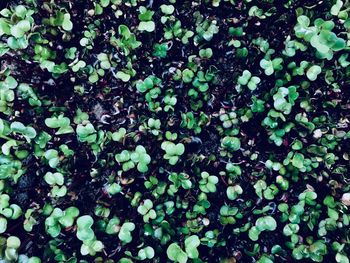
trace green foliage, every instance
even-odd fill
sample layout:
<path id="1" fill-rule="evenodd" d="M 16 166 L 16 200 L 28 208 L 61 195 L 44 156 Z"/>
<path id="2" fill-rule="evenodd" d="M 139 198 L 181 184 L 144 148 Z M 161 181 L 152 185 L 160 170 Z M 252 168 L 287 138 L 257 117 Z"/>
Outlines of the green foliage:
<path id="1" fill-rule="evenodd" d="M 94 143 L 97 139 L 97 136 L 96 131 L 94 127 L 91 123 L 86 123 L 85 125 L 83 124 L 78 124 L 76 131 L 79 141 L 84 142 L 90 143 Z"/>
<path id="2" fill-rule="evenodd" d="M 23 123 L 19 122 L 12 122 L 10 126 L 10 128 L 13 133 L 22 135 L 27 141 L 31 141 L 30 140 L 35 138 L 37 134 L 34 128 L 33 128 L 29 126 L 26 127 Z"/>
<path id="3" fill-rule="evenodd" d="M 137 49 L 141 44 L 141 42 L 137 41 L 135 34 L 131 32 L 127 25 L 122 24 L 118 26 L 118 33 L 120 37 L 121 38 L 117 38 L 113 36 L 110 40 L 112 45 L 114 45 L 120 48 L 124 53 L 127 57 L 130 54 L 132 50 Z"/>
<path id="4" fill-rule="evenodd" d="M 25 262 L 29 263 L 52 262 L 82 263 L 89 262 L 123 263 L 142 262 L 222 262 L 328 262 L 349 263 L 349 238 L 350 213 L 349 154 L 350 1 L 251 0 L 157 1 L 126 0 L 54 1 L 21 0 L 0 2 L 0 263 Z"/>
<path id="5" fill-rule="evenodd" d="M 149 246 L 146 247 L 141 249 L 140 249 L 138 253 L 138 258 L 141 260 L 152 259 L 154 257 L 155 253 L 153 248 Z"/>
<path id="6" fill-rule="evenodd" d="M 105 231 L 106 233 L 111 235 L 116 234 L 119 232 L 120 228 L 120 219 L 116 217 L 115 217 L 111 219 L 110 219 L 106 227 Z"/>
<path id="7" fill-rule="evenodd" d="M 139 214 L 143 215 L 143 221 L 147 223 L 148 223 L 150 219 L 155 219 L 157 215 L 156 216 L 156 212 L 153 208 L 153 204 L 151 200 L 149 199 L 145 199 L 142 204 L 140 204 L 137 210 Z"/>
<path id="8" fill-rule="evenodd" d="M 165 43 L 161 44 L 155 44 L 153 48 L 153 56 L 159 57 L 161 58 L 165 58 L 167 55 L 168 47 L 169 46 Z"/>
<path id="9" fill-rule="evenodd" d="M 93 256 L 98 252 L 103 251 L 101 250 L 105 247 L 101 241 L 96 240 L 96 237 L 92 228 L 94 221 L 92 217 L 88 215 L 80 216 L 77 220 L 77 238 L 83 242 L 82 247 L 81 245 L 80 253 L 83 255 L 89 255 Z"/>
<path id="10" fill-rule="evenodd" d="M 229 200 L 234 200 L 240 195 L 243 193 L 243 189 L 238 185 L 234 185 L 236 186 L 229 186 L 226 191 L 227 196 Z"/>
<path id="11" fill-rule="evenodd" d="M 13 90 L 14 89 L 16 88 L 18 84 L 16 80 L 11 76 L 7 76 L 4 81 L 0 81 L 0 112 L 1 112 L 7 115 L 11 114 L 11 107 L 10 107 L 15 98 L 15 94 Z"/>
<path id="12" fill-rule="evenodd" d="M 126 243 L 130 243 L 132 241 L 132 237 L 131 232 L 135 230 L 135 224 L 130 222 L 125 222 L 121 227 L 120 231 L 119 232 L 118 237 L 122 242 Z"/>
<path id="13" fill-rule="evenodd" d="M 257 86 L 260 82 L 261 81 L 259 77 L 253 76 L 252 75 L 250 71 L 246 70 L 244 70 L 242 74 L 238 79 L 238 84 L 242 85 L 243 86 L 247 85 L 248 88 L 253 91 L 254 90 L 258 87 Z"/>
<path id="14" fill-rule="evenodd" d="M 307 71 L 306 74 L 309 80 L 314 81 L 316 80 L 318 75 L 320 74 L 322 70 L 320 66 L 316 65 L 311 66 Z"/>
<path id="15" fill-rule="evenodd" d="M 314 22 L 314 26 L 310 26 L 311 22 L 308 16 L 302 15 L 297 18 L 298 23 L 294 28 L 295 34 L 298 38 L 302 38 L 306 41 L 310 43 L 317 51 L 316 56 L 330 60 L 333 56 L 333 53 L 341 50 L 345 48 L 346 44 L 344 39 L 338 37 L 332 30 L 334 29 L 335 25 L 333 21 L 326 21 L 321 18 L 317 18 Z M 334 7 L 332 12 L 335 13 Z"/>
<path id="16" fill-rule="evenodd" d="M 58 236 L 61 232 L 62 227 L 67 228 L 72 227 L 76 218 L 79 216 L 79 212 L 78 208 L 74 207 L 70 207 L 63 211 L 59 208 L 55 208 L 52 212 L 49 217 L 46 218 L 45 223 L 45 229 L 48 234 L 54 238 Z"/>
<path id="17" fill-rule="evenodd" d="M 241 145 L 239 138 L 230 136 L 227 136 L 223 138 L 221 142 L 221 146 L 226 149 L 233 152 L 234 151 L 238 151 L 240 149 Z"/>
<path id="18" fill-rule="evenodd" d="M 55 173 L 47 172 L 44 177 L 45 182 L 49 184 L 52 187 L 51 194 L 54 197 L 61 197 L 67 194 L 67 189 L 65 185 L 64 184 L 64 177 L 61 173 L 57 172 Z"/>
<path id="19" fill-rule="evenodd" d="M 93 218 L 92 217 L 88 215 L 86 215 L 79 217 L 77 220 L 77 238 L 82 241 L 88 241 L 94 239 L 95 237 L 94 231 L 91 228 L 94 222 Z"/>
<path id="20" fill-rule="evenodd" d="M 199 255 L 197 248 L 200 244 L 200 241 L 197 235 L 193 235 L 186 238 L 184 243 L 185 245 L 185 251 L 182 250 L 180 246 L 176 243 L 171 243 L 167 250 L 167 254 L 168 258 L 174 262 L 185 263 L 188 261 L 188 258 L 193 259 L 197 259 Z"/>
<path id="21" fill-rule="evenodd" d="M 237 114 L 234 112 L 228 112 L 230 113 L 225 113 L 221 115 L 220 114 L 220 119 L 223 123 L 223 127 L 226 128 L 230 128 L 235 125 L 238 124 Z"/>
<path id="22" fill-rule="evenodd" d="M 277 228 L 277 224 L 275 219 L 273 217 L 269 216 L 265 216 L 257 219 L 254 226 L 249 230 L 249 238 L 254 241 L 256 241 L 258 240 L 261 233 L 261 232 L 266 231 L 273 231 Z"/>
<path id="23" fill-rule="evenodd" d="M 58 131 L 54 134 L 58 135 L 70 133 L 72 133 L 74 132 L 73 128 L 70 125 L 70 119 L 66 117 L 63 116 L 65 115 L 59 115 L 58 117 L 54 117 L 45 119 L 45 123 L 47 127 L 55 129 L 59 128 L 58 129 Z"/>
<path id="24" fill-rule="evenodd" d="M 209 173 L 207 172 L 201 172 L 201 176 L 202 178 L 199 182 L 199 187 L 202 192 L 207 193 L 213 192 L 212 193 L 216 192 L 216 184 L 217 184 L 219 180 L 217 176 L 209 175 Z"/>
<path id="25" fill-rule="evenodd" d="M 281 70 L 283 68 L 281 64 L 282 64 L 283 60 L 282 58 L 274 58 L 273 60 L 263 58 L 260 62 L 260 66 L 263 70 L 264 68 L 264 73 L 268 76 L 272 75 L 275 71 Z M 257 82 L 257 81 L 258 80 L 254 81 Z M 257 84 L 256 82 L 255 84 Z"/>
<path id="26" fill-rule="evenodd" d="M 178 162 L 180 156 L 184 153 L 185 149 L 184 145 L 181 143 L 176 144 L 172 142 L 168 141 L 164 141 L 161 145 L 161 148 L 165 151 L 164 158 L 164 159 L 168 160 L 169 164 L 174 165 Z"/>
<path id="27" fill-rule="evenodd" d="M 117 131 L 112 133 L 112 140 L 115 141 L 121 142 L 124 137 L 125 137 L 126 133 L 126 129 L 122 127 L 123 128 L 121 128 Z"/>
<path id="28" fill-rule="evenodd" d="M 115 155 L 115 159 L 120 163 L 122 163 L 122 168 L 124 172 L 128 171 L 136 166 L 138 171 L 144 173 L 148 171 L 148 165 L 151 161 L 151 157 L 147 154 L 146 150 L 143 146 L 140 145 L 136 146 L 135 151 L 131 152 L 124 150 L 120 153 Z"/>
<path id="29" fill-rule="evenodd" d="M 138 16 L 140 22 L 138 26 L 138 30 L 143 31 L 151 32 L 155 30 L 155 24 L 152 20 L 152 15 L 153 17 L 154 12 L 149 10 L 143 6 L 142 5 L 139 9 L 140 14 Z"/>
<path id="30" fill-rule="evenodd" d="M 186 263 L 188 259 L 188 258 L 187 254 L 183 251 L 179 245 L 175 243 L 172 243 L 167 249 L 167 254 L 168 258 L 174 262 L 182 263 Z"/>

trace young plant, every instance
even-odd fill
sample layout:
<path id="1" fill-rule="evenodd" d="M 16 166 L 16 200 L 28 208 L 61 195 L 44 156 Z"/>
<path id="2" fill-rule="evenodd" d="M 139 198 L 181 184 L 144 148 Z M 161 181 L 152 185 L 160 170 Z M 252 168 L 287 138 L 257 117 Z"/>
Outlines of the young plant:
<path id="1" fill-rule="evenodd" d="M 113 218 L 109 220 L 107 225 L 105 229 L 105 232 L 110 235 L 112 235 L 117 234 L 120 230 L 121 226 L 120 225 L 120 219 L 117 217 L 113 217 Z"/>
<path id="2" fill-rule="evenodd" d="M 207 193 L 215 193 L 217 189 L 216 190 L 216 185 L 219 181 L 217 176 L 209 175 L 209 173 L 207 172 L 201 172 L 201 176 L 202 178 L 199 182 L 199 187 L 202 192 Z"/>
<path id="3" fill-rule="evenodd" d="M 188 190 L 189 189 L 192 187 L 192 183 L 188 174 L 184 173 L 177 173 L 173 172 L 169 174 L 168 178 L 173 184 L 170 185 L 168 190 L 168 194 L 173 196 L 179 189 L 181 187 L 184 189 Z"/>
<path id="4" fill-rule="evenodd" d="M 138 251 L 138 259 L 141 260 L 151 259 L 154 258 L 155 254 L 155 252 L 153 248 L 149 246 L 143 248 Z"/>
<path id="5" fill-rule="evenodd" d="M 67 192 L 67 188 L 64 184 L 64 175 L 58 172 L 55 173 L 47 172 L 44 177 L 45 182 L 49 184 L 52 188 L 51 193 L 52 197 L 61 197 L 65 196 Z"/>
<path id="6" fill-rule="evenodd" d="M 138 26 L 138 30 L 142 31 L 153 32 L 155 29 L 155 24 L 152 20 L 152 19 L 154 12 L 154 11 L 147 10 L 147 8 L 143 6 L 140 6 L 139 10 L 140 14 L 138 16 L 140 22 Z"/>
<path id="7" fill-rule="evenodd" d="M 164 159 L 168 160 L 169 164 L 174 165 L 178 162 L 180 156 L 184 153 L 185 149 L 184 145 L 181 143 L 176 144 L 172 142 L 168 141 L 164 141 L 161 145 L 161 148 L 165 151 L 164 158 Z"/>
<path id="8" fill-rule="evenodd" d="M 26 139 L 27 142 L 29 142 L 36 137 L 37 134 L 35 129 L 34 128 L 29 126 L 25 126 L 23 123 L 15 121 L 11 123 L 10 128 L 12 132 L 12 133 L 21 135 L 22 136 Z"/>
<path id="9" fill-rule="evenodd" d="M 11 76 L 7 76 L 4 81 L 0 81 L 0 112 L 5 113 L 3 114 L 10 115 L 12 112 L 12 108 L 13 102 L 15 99 L 15 92 L 13 91 L 17 86 L 18 84 L 16 80 Z"/>
<path id="10" fill-rule="evenodd" d="M 167 55 L 168 48 L 168 44 L 164 43 L 160 44 L 156 43 L 153 47 L 153 51 L 152 55 L 160 58 L 165 58 Z"/>
<path id="11" fill-rule="evenodd" d="M 78 124 L 76 130 L 77 135 L 80 142 L 86 142 L 90 144 L 92 144 L 96 142 L 97 138 L 97 132 L 94 127 L 90 122 L 86 122 L 85 124 Z"/>
<path id="12" fill-rule="evenodd" d="M 185 251 L 183 251 L 181 247 L 176 243 L 172 243 L 167 249 L 167 254 L 168 258 L 174 262 L 185 263 L 188 261 L 188 258 L 192 259 L 196 259 L 199 257 L 199 253 L 197 249 L 200 244 L 200 240 L 197 235 L 193 235 L 188 237 L 185 239 Z"/>
<path id="13" fill-rule="evenodd" d="M 118 33 L 120 37 L 118 39 L 114 36 L 111 37 L 110 40 L 111 45 L 115 46 L 119 48 L 123 51 L 124 55 L 127 56 L 134 50 L 138 48 L 141 44 L 141 42 L 137 40 L 135 34 L 131 32 L 127 25 L 122 24 L 118 26 Z"/>
<path id="14" fill-rule="evenodd" d="M 317 18 L 314 22 L 314 26 L 310 26 L 311 23 L 310 18 L 304 15 L 300 15 L 297 19 L 298 24 L 294 27 L 295 35 L 299 38 L 301 38 L 310 43 L 317 51 L 316 55 L 322 58 L 332 59 L 333 53 L 341 50 L 345 48 L 346 44 L 345 40 L 337 36 L 332 30 L 334 29 L 335 25 L 333 21 L 325 21 L 321 18 Z"/>
<path id="15" fill-rule="evenodd" d="M 121 227 L 119 232 L 118 237 L 122 242 L 126 244 L 126 243 L 130 243 L 132 241 L 132 237 L 131 232 L 135 230 L 135 224 L 131 222 L 125 222 Z"/>
<path id="16" fill-rule="evenodd" d="M 272 75 L 275 71 L 279 71 L 282 70 L 283 66 L 281 65 L 283 61 L 283 59 L 281 58 L 275 58 L 272 60 L 268 58 L 266 60 L 265 58 L 260 61 L 260 66 L 263 70 L 264 68 L 264 73 L 268 76 Z"/>
<path id="17" fill-rule="evenodd" d="M 238 124 L 237 114 L 234 112 L 225 113 L 223 110 L 223 114 L 221 114 L 219 118 L 223 123 L 223 127 L 227 129 L 232 127 L 233 126 Z"/>
<path id="18" fill-rule="evenodd" d="M 50 128 L 57 129 L 58 127 L 58 131 L 54 134 L 59 135 L 66 134 L 75 132 L 74 131 L 73 129 L 70 125 L 70 119 L 61 114 L 62 115 L 60 115 L 56 117 L 54 116 L 50 118 L 46 118 L 45 121 L 46 126 Z"/>
<path id="19" fill-rule="evenodd" d="M 122 141 L 125 137 L 127 132 L 125 128 L 121 127 L 123 128 L 119 128 L 119 130 L 115 132 L 113 132 L 111 136 L 112 136 L 112 139 L 113 141 L 122 142 Z"/>
<path id="20" fill-rule="evenodd" d="M 153 208 L 153 203 L 150 199 L 146 199 L 140 204 L 137 210 L 139 214 L 143 215 L 143 220 L 146 224 L 147 223 L 151 220 L 149 219 L 155 219 L 157 216 L 156 212 Z"/>
<path id="21" fill-rule="evenodd" d="M 136 166 L 138 171 L 142 173 L 144 173 L 148 171 L 148 165 L 151 161 L 151 157 L 147 154 L 146 150 L 143 146 L 140 145 L 136 146 L 135 151 L 131 152 L 124 150 L 120 153 L 115 155 L 115 159 L 120 163 L 122 163 L 122 168 L 124 172 L 128 171 L 132 169 Z"/>
<path id="22" fill-rule="evenodd" d="M 238 151 L 241 147 L 240 139 L 236 137 L 229 136 L 225 136 L 222 140 L 221 142 L 221 146 L 225 149 L 226 149 L 231 152 Z"/>
<path id="23" fill-rule="evenodd" d="M 94 256 L 97 252 L 101 252 L 104 247 L 103 243 L 102 242 L 97 240 L 93 230 L 91 228 L 94 222 L 93 218 L 89 215 L 85 215 L 80 217 L 77 219 L 77 238 L 83 242 L 80 251 L 83 256 L 88 254 L 92 256 Z"/>
<path id="24" fill-rule="evenodd" d="M 250 71 L 246 70 L 244 70 L 242 74 L 238 79 L 238 84 L 243 86 L 247 86 L 250 90 L 254 91 L 257 87 L 261 80 L 259 77 L 253 76 L 252 75 Z"/>
<path id="25" fill-rule="evenodd" d="M 243 190 L 240 185 L 237 185 L 233 186 L 229 186 L 226 191 L 227 198 L 230 200 L 234 200 L 238 198 L 238 196 L 242 194 L 243 192 Z"/>
<path id="26" fill-rule="evenodd" d="M 254 241 L 256 241 L 259 239 L 259 235 L 264 231 L 274 231 L 277 227 L 277 223 L 275 219 L 273 217 L 269 216 L 265 216 L 257 219 L 254 226 L 249 230 L 249 238 Z"/>
<path id="27" fill-rule="evenodd" d="M 45 223 L 45 229 L 48 234 L 52 237 L 54 238 L 58 236 L 61 232 L 62 227 L 67 228 L 72 227 L 76 218 L 79 216 L 79 212 L 78 208 L 74 207 L 70 207 L 63 211 L 59 208 L 55 208 L 52 212 L 50 216 L 46 218 Z"/>

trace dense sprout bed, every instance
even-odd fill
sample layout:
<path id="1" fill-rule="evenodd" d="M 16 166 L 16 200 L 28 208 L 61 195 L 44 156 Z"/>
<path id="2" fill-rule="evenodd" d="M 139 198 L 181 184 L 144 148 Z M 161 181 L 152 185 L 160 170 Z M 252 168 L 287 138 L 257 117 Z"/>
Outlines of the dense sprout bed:
<path id="1" fill-rule="evenodd" d="M 350 105 L 350 25 L 348 0 L 321 1 L 289 0 L 197 0 L 190 1 L 121 0 L 16 0 L 0 2 L 0 146 L 0 262 L 109 262 L 185 262 L 259 263 L 282 262 L 328 262 L 349 263 L 350 248 L 350 192 L 349 177 L 350 131 L 349 127 Z"/>

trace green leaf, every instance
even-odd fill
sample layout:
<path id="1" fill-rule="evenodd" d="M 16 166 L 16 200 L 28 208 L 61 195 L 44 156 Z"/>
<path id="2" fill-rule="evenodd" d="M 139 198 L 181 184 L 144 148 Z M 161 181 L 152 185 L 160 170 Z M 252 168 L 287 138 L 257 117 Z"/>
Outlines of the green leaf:
<path id="1" fill-rule="evenodd" d="M 268 76 L 273 74 L 274 72 L 273 65 L 271 60 L 262 59 L 260 62 L 261 69 L 262 68 L 263 68 L 266 75 L 268 75 Z"/>
<path id="2" fill-rule="evenodd" d="M 314 65 L 308 69 L 306 74 L 309 80 L 314 81 L 316 80 L 318 75 L 320 74 L 322 70 L 320 66 L 316 65 Z"/>
<path id="3" fill-rule="evenodd" d="M 29 21 L 25 20 L 21 20 L 15 25 L 11 27 L 11 34 L 16 38 L 20 38 L 24 36 L 26 32 L 28 32 L 30 30 L 31 26 Z"/>
<path id="4" fill-rule="evenodd" d="M 302 169 L 304 166 L 304 158 L 303 154 L 297 153 L 295 153 L 292 160 L 292 165 L 299 169 Z"/>
<path id="5" fill-rule="evenodd" d="M 118 71 L 116 74 L 116 76 L 117 78 L 122 80 L 124 82 L 128 82 L 130 80 L 131 76 L 129 74 L 125 73 L 122 71 Z"/>
<path id="6" fill-rule="evenodd" d="M 36 133 L 35 129 L 31 127 L 27 127 L 25 126 L 20 122 L 12 122 L 10 126 L 11 130 L 14 132 L 19 133 L 30 139 L 32 139 L 36 137 Z"/>
<path id="7" fill-rule="evenodd" d="M 80 213 L 78 208 L 72 206 L 72 207 L 67 208 L 64 212 L 64 215 L 59 219 L 59 223 L 66 228 L 73 226 L 75 217 L 78 217 L 79 213 Z"/>
<path id="8" fill-rule="evenodd" d="M 256 226 L 259 231 L 265 231 L 265 230 L 269 231 L 273 231 L 277 228 L 277 224 L 274 218 L 270 216 L 263 216 L 265 217 L 260 217 L 256 222 Z"/>
<path id="9" fill-rule="evenodd" d="M 92 217 L 88 215 L 86 215 L 79 217 L 77 220 L 77 238 L 82 241 L 86 241 L 93 240 L 95 236 L 93 230 L 91 229 L 91 225 L 92 227 L 94 221 Z"/>
<path id="10" fill-rule="evenodd" d="M 330 13 L 334 16 L 338 16 L 339 13 L 343 5 L 343 1 L 339 0 L 337 0 L 335 4 L 331 7 Z"/>
<path id="11" fill-rule="evenodd" d="M 13 89 L 17 87 L 18 83 L 15 78 L 14 78 L 11 76 L 7 76 L 4 81 L 1 81 L 0 84 L 0 88 L 5 89 Z"/>
<path id="12" fill-rule="evenodd" d="M 186 83 L 190 83 L 192 80 L 194 76 L 194 75 L 193 71 L 189 69 L 185 69 L 182 73 L 182 80 Z"/>
<path id="13" fill-rule="evenodd" d="M 126 133 L 126 129 L 122 127 L 123 128 L 121 128 L 117 131 L 112 134 L 112 140 L 115 141 L 121 142 L 121 140 L 125 137 Z"/>
<path id="14" fill-rule="evenodd" d="M 253 241 L 257 241 L 259 238 L 260 233 L 262 233 L 256 228 L 258 227 L 253 226 L 253 227 L 249 229 L 248 235 L 251 240 Z"/>
<path id="15" fill-rule="evenodd" d="M 240 185 L 237 185 L 233 186 L 229 186 L 226 191 L 227 196 L 229 200 L 235 200 L 239 195 L 243 193 L 243 190 Z"/>
<path id="16" fill-rule="evenodd" d="M 162 13 L 166 14 L 164 15 L 169 15 L 174 14 L 172 13 L 176 10 L 175 9 L 173 5 L 167 5 L 163 4 L 160 6 Z"/>
<path id="17" fill-rule="evenodd" d="M 64 19 L 62 24 L 62 28 L 66 31 L 71 31 L 73 28 L 73 24 L 70 19 L 70 17 L 71 17 L 69 13 L 65 13 L 67 14 L 64 14 Z"/>
<path id="18" fill-rule="evenodd" d="M 339 263 L 349 263 L 349 260 L 347 256 L 343 254 L 339 253 L 337 253 L 336 256 L 336 262 Z"/>
<path id="19" fill-rule="evenodd" d="M 185 250 L 189 258 L 194 259 L 198 258 L 199 257 L 199 253 L 197 249 L 197 248 L 200 244 L 200 241 L 197 235 L 193 235 L 191 236 L 186 238 L 185 241 Z"/>
<path id="20" fill-rule="evenodd" d="M 59 135 L 66 134 L 75 132 L 74 131 L 73 129 L 70 125 L 70 119 L 69 119 L 62 114 L 57 117 L 46 118 L 45 121 L 45 125 L 50 128 L 55 128 L 53 129 L 59 128 L 59 130 L 54 134 Z"/>
<path id="21" fill-rule="evenodd" d="M 130 243 L 132 240 L 131 232 L 135 229 L 135 224 L 130 222 L 125 222 L 122 226 L 118 235 L 119 239 L 125 243 Z"/>
<path id="22" fill-rule="evenodd" d="M 175 147 L 175 151 L 176 155 L 182 155 L 184 153 L 185 149 L 184 145 L 182 143 L 178 143 Z"/>
<path id="23" fill-rule="evenodd" d="M 111 235 L 114 234 L 118 233 L 120 229 L 120 222 L 119 218 L 115 217 L 111 219 L 110 219 L 106 227 L 106 233 Z"/>
<path id="24" fill-rule="evenodd" d="M 235 151 L 239 150 L 241 146 L 240 139 L 236 137 L 227 136 L 225 137 L 224 137 L 221 143 L 222 147 L 226 148 L 230 151 Z"/>
<path id="25" fill-rule="evenodd" d="M 188 258 L 187 254 L 185 253 L 177 243 L 174 243 L 170 244 L 166 251 L 167 253 L 168 258 L 174 262 L 185 263 L 187 262 Z"/>
<path id="26" fill-rule="evenodd" d="M 5 233 L 7 228 L 7 222 L 6 218 L 2 217 L 0 217 L 0 234 Z"/>
<path id="27" fill-rule="evenodd" d="M 52 185 L 56 184 L 62 186 L 64 183 L 64 178 L 62 174 L 57 172 L 55 173 L 47 172 L 44 177 L 45 181 L 50 185 Z"/>
<path id="28" fill-rule="evenodd" d="M 110 2 L 110 0 L 100 0 L 100 2 L 101 6 L 105 8 L 109 6 Z"/>
<path id="29" fill-rule="evenodd" d="M 274 263 L 274 261 L 273 261 L 269 258 L 267 256 L 263 255 L 257 262 L 258 263 Z"/>
<path id="30" fill-rule="evenodd" d="M 247 85 L 248 83 L 248 82 L 252 76 L 252 75 L 248 70 L 244 70 L 242 74 L 243 75 L 238 78 L 238 83 L 242 85 Z"/>
<path id="31" fill-rule="evenodd" d="M 146 21 L 148 22 L 141 21 L 138 26 L 138 30 L 142 31 L 153 32 L 155 29 L 155 23 L 152 21 Z"/>
<path id="32" fill-rule="evenodd" d="M 154 257 L 155 253 L 153 248 L 149 246 L 148 246 L 144 248 L 139 250 L 138 255 L 138 256 L 140 260 L 151 259 Z"/>
<path id="33" fill-rule="evenodd" d="M 21 243 L 20 239 L 18 237 L 14 236 L 11 236 L 7 238 L 6 246 L 9 248 L 18 249 L 20 247 Z"/>

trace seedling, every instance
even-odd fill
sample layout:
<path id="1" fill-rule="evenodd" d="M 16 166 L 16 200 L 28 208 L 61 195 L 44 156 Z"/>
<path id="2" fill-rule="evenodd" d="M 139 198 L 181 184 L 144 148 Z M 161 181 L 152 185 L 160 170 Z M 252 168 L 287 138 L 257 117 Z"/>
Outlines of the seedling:
<path id="1" fill-rule="evenodd" d="M 153 204 L 151 200 L 149 199 L 145 199 L 142 204 L 138 207 L 137 212 L 144 216 L 143 217 L 144 222 L 148 223 L 150 220 L 151 219 L 155 219 L 157 215 L 156 214 L 155 210 L 151 208 L 153 208 Z"/>
<path id="2" fill-rule="evenodd" d="M 184 153 L 185 149 L 184 145 L 181 143 L 176 144 L 172 142 L 168 141 L 164 141 L 161 146 L 162 149 L 166 152 L 164 155 L 164 159 L 168 160 L 169 164 L 174 165 L 178 162 L 180 156 Z"/>

